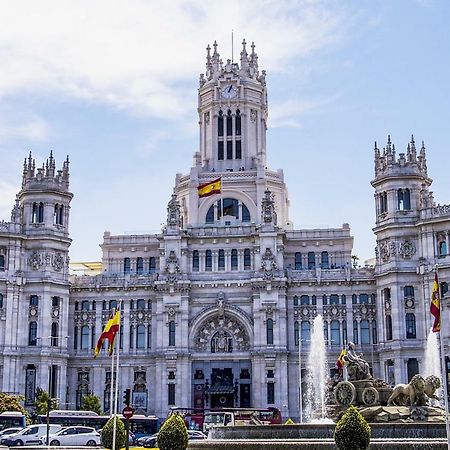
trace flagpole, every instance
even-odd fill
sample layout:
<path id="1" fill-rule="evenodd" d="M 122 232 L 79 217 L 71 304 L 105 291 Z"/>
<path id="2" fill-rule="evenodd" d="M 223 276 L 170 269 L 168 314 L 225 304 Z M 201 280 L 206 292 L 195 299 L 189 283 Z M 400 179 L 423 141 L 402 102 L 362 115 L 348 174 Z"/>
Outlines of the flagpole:
<path id="1" fill-rule="evenodd" d="M 116 361 L 116 381 L 115 385 L 114 404 L 114 408 L 113 431 L 113 435 L 112 450 L 116 450 L 115 443 L 116 445 L 116 437 L 117 419 L 118 397 L 119 372 L 119 366 L 120 344 L 120 327 L 121 321 L 119 315 L 119 321 L 117 334 L 119 335 L 119 344 L 117 344 Z M 120 315 L 122 308 L 122 301 L 120 301 L 118 308 Z M 113 355 L 114 353 L 114 347 L 115 349 L 117 339 L 114 339 L 113 348 Z"/>
<path id="2" fill-rule="evenodd" d="M 115 386 L 114 381 L 115 380 L 114 375 L 114 349 L 114 345 L 112 349 L 111 362 L 111 379 L 110 398 L 110 417 L 114 416 L 113 415 L 113 411 L 114 387 Z M 113 310 L 113 318 L 115 314 L 115 307 Z"/>
<path id="3" fill-rule="evenodd" d="M 445 419 L 446 424 L 447 446 L 448 450 L 450 450 L 450 429 L 448 407 L 448 392 L 447 381 L 446 366 L 444 348 L 444 343 L 442 326 L 445 322 L 443 319 L 443 304 L 441 292 L 441 287 L 439 281 L 438 269 L 438 265 L 435 266 L 435 271 L 438 283 L 439 303 L 440 308 L 439 325 L 440 323 L 439 330 L 440 351 L 441 361 L 441 377 L 443 385 L 444 395 Z"/>

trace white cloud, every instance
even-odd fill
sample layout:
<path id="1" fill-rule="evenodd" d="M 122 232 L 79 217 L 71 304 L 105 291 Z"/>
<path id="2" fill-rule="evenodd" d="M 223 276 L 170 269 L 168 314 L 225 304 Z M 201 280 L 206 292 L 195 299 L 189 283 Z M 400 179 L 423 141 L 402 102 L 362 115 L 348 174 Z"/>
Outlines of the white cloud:
<path id="1" fill-rule="evenodd" d="M 33 115 L 15 114 L 13 110 L 8 113 L 2 113 L 0 119 L 0 137 L 3 140 L 14 138 L 26 139 L 34 142 L 37 141 L 47 141 L 49 136 L 49 127 L 45 120 L 39 117 Z"/>
<path id="2" fill-rule="evenodd" d="M 1 191 L 0 200 L 0 220 L 10 221 L 11 210 L 14 204 L 16 194 L 18 193 L 18 188 L 14 185 L 4 181 L 0 180 L 0 193 Z"/>
<path id="3" fill-rule="evenodd" d="M 222 59 L 231 57 L 231 29 L 235 30 L 235 42 L 239 44 L 244 34 L 248 41 L 254 40 L 263 56 L 262 66 L 270 71 L 287 70 L 293 66 L 295 59 L 309 54 L 339 40 L 345 27 L 345 15 L 342 7 L 332 7 L 330 2 L 304 0 L 279 2 L 275 0 L 250 1 L 206 2 L 199 0 L 162 2 L 158 1 L 130 0 L 126 2 L 44 0 L 33 2 L 16 0 L 2 3 L 2 16 L 0 20 L 0 57 L 2 64 L 0 75 L 0 96 L 18 93 L 35 95 L 56 94 L 67 97 L 108 104 L 140 114 L 147 114 L 164 118 L 178 118 L 185 113 L 185 96 L 180 82 L 193 80 L 204 63 L 203 48 L 217 38 Z M 235 57 L 240 55 L 240 44 L 235 46 Z"/>

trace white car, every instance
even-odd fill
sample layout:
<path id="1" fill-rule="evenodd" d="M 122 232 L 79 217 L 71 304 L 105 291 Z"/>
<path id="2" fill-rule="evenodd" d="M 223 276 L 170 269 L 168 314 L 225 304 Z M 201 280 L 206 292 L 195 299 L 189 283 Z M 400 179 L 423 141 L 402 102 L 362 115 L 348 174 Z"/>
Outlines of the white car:
<path id="1" fill-rule="evenodd" d="M 49 436 L 50 446 L 96 446 L 101 444 L 101 435 L 94 428 L 82 426 L 72 426 L 63 429 Z M 47 445 L 46 436 L 41 439 L 42 444 Z"/>
<path id="2" fill-rule="evenodd" d="M 18 432 L 22 430 L 25 427 L 15 427 L 11 428 L 7 428 L 0 431 L 0 438 L 2 438 Z"/>
<path id="3" fill-rule="evenodd" d="M 0 444 L 8 446 L 20 446 L 37 444 L 37 445 L 41 444 L 41 438 L 46 437 L 47 429 L 47 424 L 41 424 L 39 425 L 34 425 L 27 427 L 16 433 L 6 436 L 2 438 Z M 55 433 L 61 430 L 61 426 L 52 424 L 48 426 L 50 434 Z"/>

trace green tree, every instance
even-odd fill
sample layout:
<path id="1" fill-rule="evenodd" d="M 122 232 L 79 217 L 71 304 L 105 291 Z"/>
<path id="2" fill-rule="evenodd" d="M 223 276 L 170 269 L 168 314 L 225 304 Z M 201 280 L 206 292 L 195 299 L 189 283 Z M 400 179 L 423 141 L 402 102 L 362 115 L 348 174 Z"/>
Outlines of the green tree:
<path id="1" fill-rule="evenodd" d="M 111 417 L 108 421 L 103 428 L 101 432 L 101 439 L 102 445 L 108 449 L 118 450 L 125 446 L 126 442 L 126 433 L 125 426 L 123 422 L 120 418 L 116 417 L 116 436 L 115 449 L 112 448 L 113 442 L 114 418 L 115 417 Z"/>
<path id="2" fill-rule="evenodd" d="M 27 415 L 27 412 L 21 403 L 24 399 L 24 397 L 11 395 L 4 393 L 0 393 L 0 413 L 7 411 L 15 411 L 20 412 Z"/>
<path id="3" fill-rule="evenodd" d="M 337 450 L 365 450 L 369 448 L 371 433 L 370 426 L 355 406 L 351 405 L 345 412 L 336 425 L 334 435 Z"/>
<path id="4" fill-rule="evenodd" d="M 100 401 L 99 397 L 93 394 L 90 394 L 83 397 L 82 400 L 81 410 L 88 411 L 92 411 L 98 414 L 102 414 Z"/>
<path id="5" fill-rule="evenodd" d="M 47 410 L 51 411 L 58 408 L 58 404 L 57 399 L 50 398 L 49 393 L 40 388 L 37 388 L 36 393 L 35 402 L 36 414 L 43 415 L 47 414 Z"/>
<path id="6" fill-rule="evenodd" d="M 172 414 L 163 424 L 158 434 L 157 442 L 160 450 L 186 450 L 188 443 L 188 432 L 183 418 L 178 414 Z"/>

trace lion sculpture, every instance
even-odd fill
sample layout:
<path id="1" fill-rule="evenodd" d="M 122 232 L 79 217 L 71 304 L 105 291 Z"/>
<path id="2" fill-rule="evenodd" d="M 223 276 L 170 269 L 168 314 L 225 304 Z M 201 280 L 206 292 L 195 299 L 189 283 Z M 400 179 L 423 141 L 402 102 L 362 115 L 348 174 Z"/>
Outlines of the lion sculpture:
<path id="1" fill-rule="evenodd" d="M 421 375 L 417 374 L 412 377 L 411 381 L 407 384 L 397 384 L 394 388 L 392 393 L 387 402 L 387 405 L 390 406 L 394 405 L 397 406 L 416 405 L 423 406 L 424 401 L 425 397 L 424 395 L 425 391 L 425 379 Z"/>
<path id="2" fill-rule="evenodd" d="M 427 396 L 427 397 L 431 399 L 440 400 L 439 397 L 435 394 L 436 390 L 440 388 L 441 387 L 441 383 L 439 378 L 435 375 L 431 375 L 425 378 L 425 387 L 424 392 Z"/>

